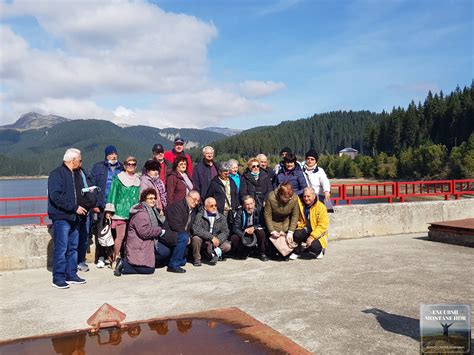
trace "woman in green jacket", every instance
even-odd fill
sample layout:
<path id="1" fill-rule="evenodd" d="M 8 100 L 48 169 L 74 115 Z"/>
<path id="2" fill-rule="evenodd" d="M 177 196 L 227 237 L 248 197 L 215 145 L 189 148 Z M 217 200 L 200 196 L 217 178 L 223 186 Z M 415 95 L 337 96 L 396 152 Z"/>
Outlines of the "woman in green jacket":
<path id="1" fill-rule="evenodd" d="M 137 160 L 132 156 L 128 156 L 124 163 L 125 171 L 121 172 L 113 178 L 105 209 L 106 218 L 112 218 L 112 227 L 116 232 L 116 237 L 114 246 L 113 261 L 120 255 L 121 248 L 125 237 L 131 207 L 139 202 L 140 178 L 136 172 Z"/>

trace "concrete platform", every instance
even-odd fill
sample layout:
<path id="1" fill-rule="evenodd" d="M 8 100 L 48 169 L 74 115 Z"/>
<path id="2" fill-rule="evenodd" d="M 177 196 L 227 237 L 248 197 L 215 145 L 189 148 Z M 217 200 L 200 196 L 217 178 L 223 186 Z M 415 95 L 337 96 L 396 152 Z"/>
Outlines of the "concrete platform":
<path id="1" fill-rule="evenodd" d="M 468 218 L 466 219 L 456 220 L 441 222 L 431 223 L 428 234 L 429 240 L 433 241 L 458 245 L 469 247 L 474 247 L 474 218 Z"/>
<path id="2" fill-rule="evenodd" d="M 126 275 L 119 278 L 113 276 L 111 270 L 91 267 L 91 271 L 82 274 L 89 283 L 62 290 L 52 288 L 50 271 L 38 269 L 2 272 L 0 278 L 0 340 L 85 328 L 87 320 L 105 301 L 127 314 L 126 322 L 176 315 L 226 307 L 237 307 L 286 336 L 311 352 L 323 354 L 396 354 L 419 353 L 419 308 L 421 303 L 453 303 L 474 304 L 474 287 L 472 283 L 473 249 L 459 246 L 428 242 L 426 234 L 364 238 L 331 242 L 326 257 L 320 260 L 299 260 L 287 262 L 262 262 L 253 258 L 245 261 L 228 260 L 213 267 L 206 265 L 196 268 L 188 264 L 186 275 L 169 274 L 163 268 L 149 276 Z"/>

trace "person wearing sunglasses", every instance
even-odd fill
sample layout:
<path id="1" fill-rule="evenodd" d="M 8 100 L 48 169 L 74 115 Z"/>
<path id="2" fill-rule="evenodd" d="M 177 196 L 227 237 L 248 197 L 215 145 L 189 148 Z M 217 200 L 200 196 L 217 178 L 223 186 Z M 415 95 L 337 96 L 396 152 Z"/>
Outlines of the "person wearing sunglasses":
<path id="1" fill-rule="evenodd" d="M 137 159 L 132 156 L 128 156 L 124 162 L 124 169 L 126 170 L 121 172 L 113 178 L 105 209 L 106 218 L 112 218 L 112 228 L 115 232 L 116 235 L 113 253 L 113 260 L 115 261 L 121 254 L 122 245 L 124 240 L 129 219 L 131 207 L 138 203 L 140 190 L 140 176 L 136 173 Z"/>
<path id="2" fill-rule="evenodd" d="M 256 206 L 257 211 L 260 216 L 262 209 L 264 205 L 264 202 L 270 192 L 273 190 L 270 176 L 269 176 L 268 172 L 262 169 L 259 162 L 256 158 L 250 158 L 247 163 L 247 168 L 243 174 L 241 178 L 241 185 L 240 196 L 242 197 L 248 195 L 254 198 Z"/>

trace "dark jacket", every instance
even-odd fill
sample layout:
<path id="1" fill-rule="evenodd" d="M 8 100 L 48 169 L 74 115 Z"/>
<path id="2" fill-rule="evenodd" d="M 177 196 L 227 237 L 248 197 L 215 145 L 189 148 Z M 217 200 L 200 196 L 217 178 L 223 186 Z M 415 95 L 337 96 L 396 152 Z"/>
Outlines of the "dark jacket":
<path id="1" fill-rule="evenodd" d="M 263 168 L 261 166 L 260 171 L 263 172 L 267 173 L 270 181 L 273 187 L 273 184 L 276 174 L 274 170 L 275 169 L 269 168 L 271 167 Z"/>
<path id="2" fill-rule="evenodd" d="M 223 213 L 226 200 L 225 188 L 222 182 L 219 178 L 219 176 L 215 176 L 211 181 L 209 188 L 206 193 L 205 198 L 212 197 L 216 199 L 218 209 L 219 213 Z M 236 211 L 239 206 L 239 198 L 236 185 L 234 181 L 229 177 L 230 185 L 230 193 L 231 197 L 230 202 L 230 206 L 233 211 Z"/>
<path id="3" fill-rule="evenodd" d="M 78 207 L 77 195 L 74 176 L 74 172 L 70 170 L 67 166 L 63 164 L 51 172 L 48 178 L 48 215 L 51 220 L 66 220 L 74 222 L 78 216 L 77 216 L 76 211 Z"/>
<path id="4" fill-rule="evenodd" d="M 213 236 L 217 237 L 221 243 L 225 242 L 228 238 L 229 234 L 229 228 L 228 230 L 227 220 L 223 214 L 217 213 L 215 221 L 213 227 L 213 231 L 214 232 L 210 233 L 210 223 L 208 215 L 206 209 L 198 213 L 192 227 L 193 234 L 200 237 L 206 241 L 211 241 Z"/>
<path id="5" fill-rule="evenodd" d="M 303 173 L 301 169 L 298 165 L 298 163 L 296 163 L 297 166 L 291 171 L 286 170 L 285 168 L 281 168 L 275 178 L 274 188 L 283 183 L 290 183 L 292 187 L 295 194 L 300 196 L 303 192 L 303 188 L 307 187 L 307 183 Z"/>
<path id="6" fill-rule="evenodd" d="M 172 204 L 185 198 L 186 194 L 186 184 L 183 177 L 177 171 L 173 171 L 168 175 L 167 180 L 166 188 L 167 194 L 168 204 Z M 193 189 L 193 187 L 190 188 Z"/>
<path id="7" fill-rule="evenodd" d="M 254 210 L 252 214 L 253 216 L 253 223 L 247 226 L 247 222 L 249 219 L 250 214 L 247 213 L 244 208 L 239 208 L 239 210 L 237 211 L 232 229 L 233 234 L 243 237 L 245 233 L 244 230 L 249 227 L 253 226 L 254 227 L 263 227 L 263 218 L 262 214 L 258 212 L 256 208 Z"/>
<path id="8" fill-rule="evenodd" d="M 93 167 L 91 171 L 90 178 L 92 185 L 98 186 L 100 189 L 97 194 L 97 207 L 98 207 L 104 210 L 107 198 L 106 193 L 107 176 L 108 178 L 109 166 L 107 160 L 96 163 Z M 119 162 L 116 168 L 117 174 L 125 169 L 124 168 L 123 165 Z"/>
<path id="9" fill-rule="evenodd" d="M 171 230 L 177 232 L 181 232 L 185 231 L 190 232 L 193 223 L 196 217 L 197 212 L 197 208 L 195 208 L 190 211 L 186 199 L 183 199 L 172 204 L 168 206 L 165 212 L 169 226 Z M 187 228 L 186 227 L 187 222 L 190 215 L 191 217 L 190 222 Z"/>
<path id="10" fill-rule="evenodd" d="M 155 246 L 154 239 L 158 239 L 162 231 L 160 226 L 153 227 L 151 224 L 150 217 L 146 208 L 140 204 L 133 206 L 130 212 L 130 221 L 128 229 L 126 244 L 126 254 L 127 260 L 130 264 L 140 266 L 155 267 Z"/>
<path id="11" fill-rule="evenodd" d="M 264 202 L 269 192 L 271 192 L 273 189 L 270 178 L 267 172 L 262 170 L 259 175 L 259 179 L 257 180 L 252 176 L 250 171 L 247 169 L 242 176 L 241 179 L 240 195 L 241 199 L 246 195 L 250 195 L 254 198 L 257 208 L 259 209 L 263 206 L 263 202 Z"/>
<path id="12" fill-rule="evenodd" d="M 193 179 L 196 190 L 203 196 L 208 191 L 210 183 L 213 177 L 218 176 L 218 171 L 217 167 L 214 162 L 212 166 L 204 163 L 204 159 L 196 165 L 193 175 Z"/>
<path id="13" fill-rule="evenodd" d="M 168 161 L 165 159 L 160 163 L 159 161 L 160 167 L 159 174 L 160 178 L 164 185 L 166 185 L 166 179 L 168 175 L 172 170 L 172 164 Z M 150 161 L 154 161 L 153 157 L 152 159 L 148 159 L 145 163 L 142 169 L 142 176 L 146 175 L 147 172 L 145 168 L 146 163 Z"/>

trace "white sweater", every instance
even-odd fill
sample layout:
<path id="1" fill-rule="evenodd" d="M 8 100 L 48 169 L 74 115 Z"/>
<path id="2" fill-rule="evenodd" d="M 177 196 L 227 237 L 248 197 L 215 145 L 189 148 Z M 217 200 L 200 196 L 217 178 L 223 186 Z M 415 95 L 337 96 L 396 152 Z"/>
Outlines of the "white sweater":
<path id="1" fill-rule="evenodd" d="M 303 172 L 307 183 L 309 187 L 312 187 L 315 191 L 317 195 L 324 195 L 325 192 L 330 192 L 331 188 L 330 187 L 330 183 L 324 170 L 316 165 L 312 170 L 309 170 L 305 164 L 303 167 Z M 317 167 L 317 171 L 315 171 Z"/>

